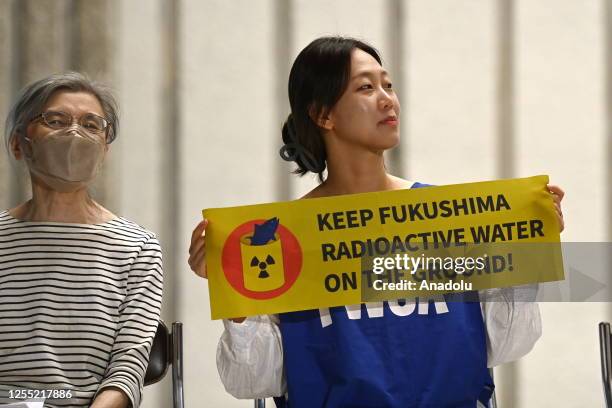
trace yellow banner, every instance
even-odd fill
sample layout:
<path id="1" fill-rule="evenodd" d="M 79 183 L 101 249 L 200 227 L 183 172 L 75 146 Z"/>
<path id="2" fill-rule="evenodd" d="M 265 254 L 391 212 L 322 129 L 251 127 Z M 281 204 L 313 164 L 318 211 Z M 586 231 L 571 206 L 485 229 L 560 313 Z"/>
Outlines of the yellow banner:
<path id="1" fill-rule="evenodd" d="M 207 230 L 207 261 L 212 318 L 216 319 L 285 312 L 354 304 L 366 301 L 433 295 L 564 279 L 558 225 L 552 199 L 546 187 L 548 176 L 536 176 L 528 178 L 389 191 L 217 209 L 205 209 L 202 214 L 210 221 Z"/>

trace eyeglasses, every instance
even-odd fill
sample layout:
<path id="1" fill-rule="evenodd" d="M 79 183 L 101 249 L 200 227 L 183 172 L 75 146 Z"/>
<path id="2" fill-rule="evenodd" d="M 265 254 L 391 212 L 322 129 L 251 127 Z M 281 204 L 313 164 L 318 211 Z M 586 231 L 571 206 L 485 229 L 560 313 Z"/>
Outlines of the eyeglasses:
<path id="1" fill-rule="evenodd" d="M 42 119 L 43 123 L 50 128 L 56 130 L 68 128 L 73 124 L 76 118 L 66 112 L 56 111 L 46 111 L 33 118 L 32 121 Z M 96 134 L 104 134 L 110 124 L 110 122 L 104 118 L 95 114 L 89 113 L 79 117 L 77 123 L 87 131 Z"/>

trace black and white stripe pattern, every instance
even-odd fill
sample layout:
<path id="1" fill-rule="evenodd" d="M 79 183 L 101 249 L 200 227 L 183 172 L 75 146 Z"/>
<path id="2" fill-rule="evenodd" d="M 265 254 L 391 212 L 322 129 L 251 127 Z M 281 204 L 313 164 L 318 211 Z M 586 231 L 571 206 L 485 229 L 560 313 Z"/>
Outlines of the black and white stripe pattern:
<path id="1" fill-rule="evenodd" d="M 88 407 L 96 394 L 106 387 L 118 387 L 128 395 L 134 408 L 139 407 L 148 356 L 159 318 L 162 295 L 162 260 L 160 247 L 155 235 L 122 218 L 94 225 L 42 222 L 24 222 L 3 211 L 0 215 L 0 403 L 17 402 L 9 399 L 9 390 L 25 389 L 38 390 L 56 389 L 71 390 L 72 399 L 47 399 L 44 407 Z"/>

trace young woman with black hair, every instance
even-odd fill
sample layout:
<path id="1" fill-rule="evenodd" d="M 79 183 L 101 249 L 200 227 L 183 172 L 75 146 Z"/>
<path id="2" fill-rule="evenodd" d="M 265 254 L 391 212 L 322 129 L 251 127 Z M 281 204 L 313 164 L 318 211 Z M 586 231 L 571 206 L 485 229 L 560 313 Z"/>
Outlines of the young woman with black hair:
<path id="1" fill-rule="evenodd" d="M 225 327 L 217 352 L 217 364 L 221 378 L 228 392 L 239 398 L 287 396 L 289 407 L 469 407 L 486 406 L 493 390 L 493 383 L 487 368 L 519 358 L 529 352 L 542 332 L 538 303 L 515 303 L 503 288 L 496 294 L 502 301 L 482 303 L 407 300 L 285 313 L 278 316 L 260 316 L 224 321 Z M 291 70 L 289 81 L 291 112 L 281 131 L 285 145 L 281 150 L 282 159 L 296 161 L 298 174 L 317 173 L 322 183 L 302 198 L 309 198 L 420 187 L 424 185 L 393 176 L 386 171 L 383 153 L 399 143 L 400 105 L 389 75 L 384 69 L 377 50 L 355 38 L 325 37 L 313 41 L 298 56 Z M 206 277 L 204 232 L 208 221 L 202 221 L 193 232 L 189 264 L 198 275 Z M 563 226 L 560 204 L 564 192 L 556 186 L 550 186 L 562 230 Z"/>

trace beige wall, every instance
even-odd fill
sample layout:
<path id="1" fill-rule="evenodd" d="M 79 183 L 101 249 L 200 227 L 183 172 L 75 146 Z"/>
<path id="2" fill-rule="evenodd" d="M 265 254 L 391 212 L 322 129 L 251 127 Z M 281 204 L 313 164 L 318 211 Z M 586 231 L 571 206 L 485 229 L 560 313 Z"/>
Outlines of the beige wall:
<path id="1" fill-rule="evenodd" d="M 568 192 L 563 206 L 567 225 L 564 241 L 604 241 L 612 239 L 610 216 L 611 155 L 609 142 L 612 119 L 610 48 L 611 0 L 290 0 L 181 0 L 112 0 L 93 3 L 79 0 L 41 1 L 0 0 L 0 114 L 4 117 L 16 89 L 32 79 L 63 69 L 84 69 L 114 85 L 121 105 L 122 129 L 104 175 L 95 188 L 99 197 L 113 210 L 157 232 L 165 249 L 165 280 L 164 319 L 184 322 L 186 397 L 187 407 L 248 407 L 253 403 L 234 399 L 225 393 L 216 373 L 215 352 L 222 324 L 210 320 L 206 281 L 195 277 L 186 263 L 190 233 L 203 208 L 264 202 L 296 197 L 317 184 L 313 177 L 298 179 L 288 174 L 290 167 L 278 158 L 281 120 L 287 115 L 286 84 L 290 64 L 301 48 L 317 36 L 337 33 L 365 38 L 380 49 L 400 91 L 403 119 L 401 153 L 391 155 L 393 168 L 408 179 L 440 184 L 546 173 Z M 500 407 L 558 406 L 562 407 L 602 406 L 596 322 L 611 319 L 609 303 L 542 304 L 544 335 L 531 354 L 518 363 L 496 368 Z M 5 155 L 0 155 L 0 205 L 10 207 L 23 198 L 27 188 L 17 180 Z M 170 406 L 169 380 L 145 389 L 144 408 L 160 408 Z M 51 47 L 59 53 L 41 52 Z"/>

